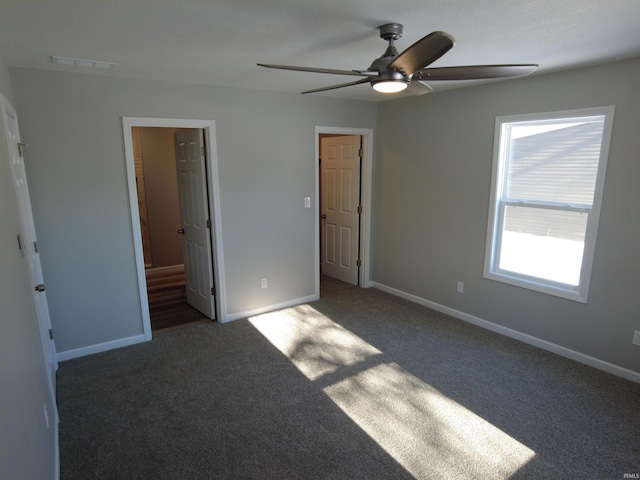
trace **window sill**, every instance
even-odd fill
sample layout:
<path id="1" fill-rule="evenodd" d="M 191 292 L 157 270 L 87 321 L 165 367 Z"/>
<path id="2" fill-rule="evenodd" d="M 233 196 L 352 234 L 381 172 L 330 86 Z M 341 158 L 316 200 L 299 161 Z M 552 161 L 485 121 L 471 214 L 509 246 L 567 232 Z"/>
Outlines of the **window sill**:
<path id="1" fill-rule="evenodd" d="M 578 286 L 565 285 L 557 283 L 546 282 L 542 279 L 531 277 L 527 278 L 510 272 L 505 272 L 485 271 L 483 277 L 487 279 L 550 295 L 581 303 L 587 303 L 587 290 L 583 285 L 582 289 Z"/>

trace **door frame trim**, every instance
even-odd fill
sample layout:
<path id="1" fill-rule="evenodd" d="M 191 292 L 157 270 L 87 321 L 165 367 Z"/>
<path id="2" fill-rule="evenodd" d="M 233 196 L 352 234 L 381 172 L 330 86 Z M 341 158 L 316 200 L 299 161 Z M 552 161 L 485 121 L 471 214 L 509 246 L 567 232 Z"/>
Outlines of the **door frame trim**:
<path id="1" fill-rule="evenodd" d="M 133 234 L 134 250 L 144 334 L 145 340 L 151 340 L 152 335 L 146 283 L 139 213 L 138 209 L 132 136 L 131 127 L 195 128 L 204 130 L 206 149 L 207 180 L 209 197 L 209 209 L 212 220 L 211 238 L 214 278 L 216 319 L 220 322 L 226 322 L 226 296 L 224 272 L 224 262 L 221 226 L 220 193 L 215 124 L 215 120 L 182 119 L 141 117 L 122 117 L 130 212 Z"/>
<path id="2" fill-rule="evenodd" d="M 316 294 L 319 299 L 320 291 L 320 215 L 319 211 L 320 199 L 320 143 L 319 139 L 321 134 L 356 135 L 363 137 L 363 153 L 361 169 L 361 203 L 363 210 L 360 219 L 360 248 L 362 264 L 359 270 L 358 284 L 362 288 L 369 288 L 373 285 L 370 276 L 370 256 L 371 218 L 372 164 L 374 137 L 374 130 L 370 128 L 337 127 L 325 126 L 315 126 L 315 193 L 315 220 L 314 224 L 315 260 L 314 266 L 315 270 L 315 286 Z"/>

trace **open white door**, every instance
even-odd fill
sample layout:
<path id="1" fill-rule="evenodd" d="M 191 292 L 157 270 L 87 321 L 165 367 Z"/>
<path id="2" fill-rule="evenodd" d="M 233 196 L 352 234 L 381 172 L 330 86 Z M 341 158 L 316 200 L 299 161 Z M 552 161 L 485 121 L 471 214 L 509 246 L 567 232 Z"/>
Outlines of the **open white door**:
<path id="1" fill-rule="evenodd" d="M 210 229 L 211 225 L 209 214 L 206 175 L 204 142 L 202 130 L 198 129 L 180 130 L 174 134 L 181 220 L 183 226 L 177 231 L 183 235 L 183 244 L 186 284 L 187 303 L 192 306 L 211 319 L 215 319 L 215 306 L 211 241 Z"/>
<path id="2" fill-rule="evenodd" d="M 22 155 L 23 145 L 20 139 L 16 112 L 1 93 L 0 102 L 2 109 L 3 121 L 8 150 L 8 154 L 17 198 L 22 230 L 18 237 L 18 243 L 27 261 L 29 269 L 29 274 L 33 287 L 32 291 L 44 355 L 47 366 L 49 381 L 52 396 L 55 400 L 55 391 L 56 371 L 58 367 L 47 301 L 36 236 L 24 163 Z"/>
<path id="3" fill-rule="evenodd" d="M 360 205 L 361 136 L 343 135 L 345 136 L 322 137 L 321 143 L 321 265 L 323 274 L 354 285 L 358 284 Z"/>

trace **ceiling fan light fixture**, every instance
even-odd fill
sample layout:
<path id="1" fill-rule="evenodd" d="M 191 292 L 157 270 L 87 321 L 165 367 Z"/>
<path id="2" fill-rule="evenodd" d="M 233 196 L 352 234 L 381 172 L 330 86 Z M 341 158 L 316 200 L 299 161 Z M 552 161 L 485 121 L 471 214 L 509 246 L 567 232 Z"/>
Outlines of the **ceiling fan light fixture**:
<path id="1" fill-rule="evenodd" d="M 378 79 L 372 79 L 371 84 L 373 89 L 382 93 L 397 93 L 406 89 L 409 84 L 409 79 L 399 72 L 394 70 L 388 70 L 380 73 Z"/>
<path id="2" fill-rule="evenodd" d="M 378 82 L 372 84 L 373 89 L 381 93 L 396 93 L 400 92 L 404 90 L 408 87 L 408 82 L 403 80 L 390 80 L 386 81 L 382 81 Z"/>

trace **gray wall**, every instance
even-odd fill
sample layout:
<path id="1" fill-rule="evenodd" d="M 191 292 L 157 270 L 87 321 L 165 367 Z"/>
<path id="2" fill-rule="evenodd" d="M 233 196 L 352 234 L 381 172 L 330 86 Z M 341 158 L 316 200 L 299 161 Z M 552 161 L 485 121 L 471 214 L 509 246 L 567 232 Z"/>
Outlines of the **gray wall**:
<path id="1" fill-rule="evenodd" d="M 170 128 L 146 127 L 139 127 L 140 141 L 143 161 L 144 177 L 148 216 L 149 233 L 152 257 L 152 267 L 156 268 L 183 264 L 183 254 L 182 237 L 176 232 L 181 226 L 176 165 L 176 157 L 174 147 L 174 129 Z"/>
<path id="2" fill-rule="evenodd" d="M 640 347 L 632 345 L 633 332 L 640 329 L 640 215 L 637 211 L 640 200 L 639 126 L 640 122 L 640 59 L 619 63 L 498 83 L 381 103 L 378 110 L 377 163 L 374 180 L 374 254 L 373 277 L 376 282 L 640 373 Z M 490 189 L 495 116 L 563 110 L 615 104 L 616 110 L 588 304 L 583 304 L 488 280 L 482 278 Z M 464 295 L 456 292 L 457 280 L 465 282 Z"/>
<path id="3" fill-rule="evenodd" d="M 2 119 L 0 114 L 0 226 L 0 327 L 0 478 L 26 478 L 55 479 L 55 402 L 48 389 L 47 372 L 39 334 L 26 261 L 19 253 L 16 236 L 21 230 L 17 203 L 12 181 Z M 0 55 L 0 90 L 12 103 L 10 83 L 5 65 Z M 48 430 L 45 423 L 43 407 L 47 409 L 50 422 Z"/>
<path id="4" fill-rule="evenodd" d="M 9 74 L 8 69 L 6 65 L 2 56 L 2 51 L 0 47 L 0 91 L 12 104 L 14 101 L 12 88 Z"/>
<path id="5" fill-rule="evenodd" d="M 303 197 L 313 196 L 316 161 L 314 157 L 314 126 L 319 125 L 374 128 L 376 120 L 376 105 L 370 103 L 234 89 L 106 77 L 17 68 L 10 70 L 23 136 L 30 145 L 27 162 L 34 214 L 42 246 L 43 269 L 47 279 L 51 315 L 59 353 L 142 334 L 142 324 L 137 289 L 127 191 L 122 124 L 122 116 L 215 119 L 221 195 L 221 211 L 228 313 L 241 312 L 314 294 L 314 209 L 303 209 Z M 260 289 L 260 277 L 269 277 L 269 288 Z"/>

